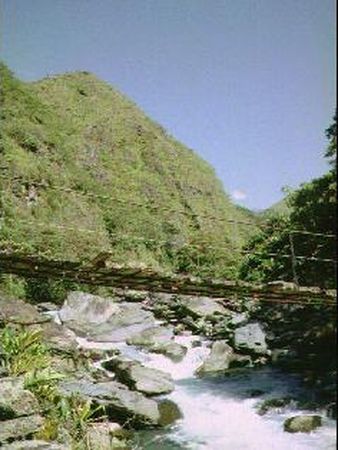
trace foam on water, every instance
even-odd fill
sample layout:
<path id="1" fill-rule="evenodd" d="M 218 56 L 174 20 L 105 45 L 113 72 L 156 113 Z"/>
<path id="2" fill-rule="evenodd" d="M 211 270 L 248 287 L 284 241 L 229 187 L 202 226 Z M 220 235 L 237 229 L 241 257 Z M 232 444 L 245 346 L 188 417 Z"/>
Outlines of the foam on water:
<path id="1" fill-rule="evenodd" d="M 145 440 L 141 440 L 141 448 L 146 450 L 165 449 L 219 450 L 327 450 L 335 448 L 335 422 L 324 418 L 323 426 L 314 432 L 308 434 L 302 433 L 290 434 L 283 431 L 283 423 L 286 417 L 301 413 L 291 409 L 281 414 L 274 413 L 263 416 L 258 415 L 255 407 L 260 400 L 250 398 L 249 390 L 260 389 L 270 396 L 296 395 L 302 391 L 297 378 L 271 369 L 251 370 L 235 376 L 200 379 L 194 377 L 194 372 L 210 351 L 205 340 L 201 346 L 193 347 L 191 342 L 197 338 L 193 336 L 176 336 L 175 340 L 189 349 L 182 362 L 176 363 L 164 356 L 140 350 L 122 343 L 94 343 L 78 337 L 79 345 L 89 348 L 119 349 L 123 356 L 143 362 L 146 366 L 159 369 L 170 373 L 176 382 L 175 392 L 166 397 L 173 400 L 180 408 L 184 417 L 173 426 L 164 432 L 149 432 Z"/>

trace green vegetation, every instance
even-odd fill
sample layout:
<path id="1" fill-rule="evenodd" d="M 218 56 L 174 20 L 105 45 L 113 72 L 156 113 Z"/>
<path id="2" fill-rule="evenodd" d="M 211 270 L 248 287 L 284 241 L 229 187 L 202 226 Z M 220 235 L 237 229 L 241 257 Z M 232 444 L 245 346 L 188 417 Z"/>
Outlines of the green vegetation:
<path id="1" fill-rule="evenodd" d="M 193 152 L 167 134 L 163 128 L 152 121 L 129 100 L 93 75 L 85 72 L 71 73 L 47 78 L 34 83 L 24 83 L 16 79 L 5 66 L 0 65 L 1 101 L 0 181 L 2 226 L 0 230 L 0 246 L 34 253 L 38 252 L 60 258 L 91 259 L 100 252 L 113 251 L 113 261 L 131 264 L 141 263 L 155 268 L 220 276 L 234 276 L 240 260 L 239 250 L 248 232 L 248 227 L 239 227 L 237 234 L 228 219 L 256 221 L 254 217 L 232 204 L 210 166 Z"/>
<path id="2" fill-rule="evenodd" d="M 290 280 L 294 278 L 291 262 L 285 255 L 291 253 L 289 231 L 294 229 L 335 234 L 335 173 L 336 121 L 326 131 L 329 143 L 326 155 L 332 167 L 327 174 L 288 194 L 287 198 L 258 215 L 232 204 L 210 166 L 193 152 L 167 134 L 163 128 L 151 120 L 130 101 L 117 91 L 87 72 L 79 72 L 50 77 L 34 83 L 22 83 L 2 64 L 0 68 L 1 85 L 0 186 L 0 247 L 64 259 L 79 259 L 89 261 L 100 253 L 111 252 L 111 260 L 117 263 L 148 266 L 157 269 L 205 276 L 246 279 L 251 281 Z M 33 301 L 49 300 L 61 303 L 71 286 L 63 282 L 26 280 L 5 276 L 2 280 L 3 289 L 21 298 L 26 297 Z M 296 270 L 300 284 L 334 285 L 333 264 L 298 259 Z M 334 256 L 332 241 L 295 233 L 293 240 L 296 255 L 330 259 Z M 250 254 L 243 259 L 241 252 L 244 246 Z M 249 222 L 253 227 L 240 223 Z"/>
<path id="3" fill-rule="evenodd" d="M 19 334 L 13 328 L 5 327 L 0 332 L 1 351 L 0 360 L 1 366 L 5 368 L 11 375 L 17 376 L 29 372 L 29 371 L 42 369 L 48 366 L 49 361 L 47 348 L 41 341 L 41 336 L 39 331 L 32 331 L 22 330 Z"/>
<path id="4" fill-rule="evenodd" d="M 240 277 L 250 281 L 270 281 L 278 279 L 289 281 L 294 281 L 291 258 L 283 257 L 292 253 L 290 235 L 291 233 L 295 256 L 318 257 L 319 261 L 304 259 L 297 259 L 295 270 L 297 279 L 300 285 L 313 285 L 332 288 L 336 286 L 336 268 L 333 262 L 322 260 L 336 260 L 335 238 L 308 234 L 297 233 L 297 230 L 336 236 L 336 171 L 334 161 L 334 156 L 336 152 L 336 115 L 333 122 L 326 132 L 330 142 L 325 156 L 330 158 L 331 167 L 328 173 L 307 183 L 302 184 L 299 189 L 289 193 L 284 203 L 288 208 L 288 213 L 281 214 L 279 209 L 269 215 L 265 226 L 257 235 L 252 238 L 246 247 L 251 253 L 243 262 L 240 271 Z"/>
<path id="5" fill-rule="evenodd" d="M 7 325 L 0 332 L 1 351 L 0 356 L 0 366 L 7 370 L 8 374 L 15 377 L 24 375 L 24 388 L 31 391 L 39 401 L 45 418 L 44 425 L 36 438 L 47 440 L 56 440 L 63 432 L 71 439 L 73 450 L 87 450 L 86 434 L 89 426 L 94 420 L 96 413 L 103 407 L 93 407 L 90 401 L 85 400 L 79 396 L 74 394 L 68 397 L 62 396 L 58 389 L 58 384 L 65 376 L 49 368 L 52 361 L 52 354 L 42 341 L 40 332 L 35 330 L 17 329 Z"/>

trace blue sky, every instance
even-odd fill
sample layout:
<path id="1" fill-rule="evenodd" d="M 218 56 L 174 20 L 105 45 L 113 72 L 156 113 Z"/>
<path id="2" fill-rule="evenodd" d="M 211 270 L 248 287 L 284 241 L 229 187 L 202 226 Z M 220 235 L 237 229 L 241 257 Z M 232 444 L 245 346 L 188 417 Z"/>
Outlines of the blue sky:
<path id="1" fill-rule="evenodd" d="M 160 123 L 172 134 L 212 164 L 227 191 L 242 205 L 255 209 L 268 207 L 282 197 L 281 188 L 286 185 L 294 187 L 327 171 L 327 163 L 322 157 L 326 143 L 324 131 L 330 123 L 335 109 L 335 0 L 7 0 L 0 0 L 2 28 L 1 50 L 2 58 L 19 77 L 25 80 L 35 80 L 49 74 L 78 70 L 92 71 L 133 99 L 147 114 Z"/>

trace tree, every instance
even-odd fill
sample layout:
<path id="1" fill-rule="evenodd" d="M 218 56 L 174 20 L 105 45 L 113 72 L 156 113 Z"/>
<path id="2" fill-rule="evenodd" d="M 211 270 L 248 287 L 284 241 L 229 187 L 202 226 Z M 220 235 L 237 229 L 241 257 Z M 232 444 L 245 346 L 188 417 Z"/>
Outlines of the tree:
<path id="1" fill-rule="evenodd" d="M 325 155 L 333 166 L 326 174 L 307 183 L 302 184 L 299 189 L 288 193 L 287 199 L 291 209 L 291 213 L 287 219 L 277 215 L 267 223 L 262 231 L 249 242 L 246 249 L 252 253 L 243 263 L 240 269 L 240 277 L 252 281 L 270 281 L 278 279 L 289 281 L 293 281 L 292 260 L 282 255 L 291 254 L 291 237 L 296 257 L 296 264 L 295 268 L 298 280 L 301 285 L 316 285 L 331 288 L 336 286 L 336 272 L 335 268 L 336 252 L 336 181 L 335 177 L 336 171 L 334 166 L 336 150 L 336 114 L 333 123 L 325 132 L 329 142 Z M 270 255 L 276 252 L 276 256 Z"/>

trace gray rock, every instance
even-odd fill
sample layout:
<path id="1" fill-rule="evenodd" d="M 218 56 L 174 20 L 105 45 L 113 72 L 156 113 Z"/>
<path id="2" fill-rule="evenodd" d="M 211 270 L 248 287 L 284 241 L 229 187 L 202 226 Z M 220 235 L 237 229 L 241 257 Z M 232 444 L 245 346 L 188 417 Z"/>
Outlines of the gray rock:
<path id="1" fill-rule="evenodd" d="M 136 333 L 125 341 L 128 343 L 126 344 L 139 346 L 144 347 L 151 347 L 157 344 L 170 342 L 174 336 L 173 329 L 170 327 L 153 326 Z"/>
<path id="2" fill-rule="evenodd" d="M 251 323 L 235 329 L 234 334 L 234 347 L 239 350 L 244 352 L 256 354 L 269 354 L 268 348 L 265 339 L 265 334 L 262 329 L 259 323 Z"/>
<path id="3" fill-rule="evenodd" d="M 119 440 L 115 435 L 121 430 L 121 426 L 119 424 L 111 422 L 106 423 L 93 423 L 89 425 L 88 430 L 86 435 L 86 439 L 88 446 L 91 450 L 98 450 L 127 449 L 126 444 Z"/>
<path id="4" fill-rule="evenodd" d="M 69 446 L 53 442 L 49 442 L 40 440 L 26 440 L 24 441 L 19 441 L 8 444 L 3 446 L 1 450 L 71 450 L 71 447 Z"/>
<path id="5" fill-rule="evenodd" d="M 224 306 L 219 303 L 217 299 L 214 299 L 206 297 L 197 297 L 181 296 L 180 299 L 181 304 L 185 311 L 194 318 L 201 318 L 201 317 L 214 315 L 215 313 L 227 315 L 228 311 Z"/>
<path id="6" fill-rule="evenodd" d="M 95 323 L 98 325 L 106 322 L 115 314 L 119 312 L 119 308 L 112 298 L 103 298 L 99 296 L 77 291 L 72 291 L 67 297 L 59 313 L 61 321 L 67 323 L 75 322 L 77 325 L 82 323 L 89 324 Z"/>
<path id="7" fill-rule="evenodd" d="M 310 432 L 314 430 L 322 425 L 322 420 L 321 416 L 315 415 L 300 415 L 298 416 L 291 417 L 285 420 L 284 425 L 284 431 L 292 433 L 301 432 Z"/>
<path id="8" fill-rule="evenodd" d="M 170 374 L 159 370 L 146 367 L 136 361 L 129 361 L 115 358 L 103 363 L 104 368 L 115 373 L 116 379 L 126 385 L 130 388 L 151 396 L 170 393 L 174 390 L 174 386 L 172 378 Z"/>
<path id="9" fill-rule="evenodd" d="M 213 343 L 210 354 L 202 364 L 195 372 L 200 375 L 208 373 L 222 372 L 227 370 L 230 366 L 231 361 L 233 360 L 234 352 L 232 348 L 224 341 L 217 341 Z"/>
<path id="10" fill-rule="evenodd" d="M 61 321 L 78 334 L 89 338 L 94 341 L 101 342 L 115 342 L 122 341 L 135 334 L 155 324 L 154 317 L 152 313 L 143 309 L 142 305 L 123 302 L 119 302 L 115 303 L 112 298 L 104 298 L 97 296 L 80 292 L 72 292 L 67 298 L 60 312 L 60 317 Z"/>
<path id="11" fill-rule="evenodd" d="M 171 342 L 162 342 L 154 344 L 150 347 L 150 351 L 155 353 L 159 353 L 164 355 L 171 359 L 174 362 L 178 362 L 182 361 L 187 352 L 187 347 L 184 346 L 173 341 L 169 341 Z"/>
<path id="12" fill-rule="evenodd" d="M 171 359 L 175 362 L 181 361 L 187 353 L 187 347 L 177 343 L 173 340 L 174 336 L 174 331 L 172 327 L 153 326 L 127 339 L 127 344 L 146 348 L 151 352 L 163 354 Z"/>
<path id="13" fill-rule="evenodd" d="M 19 299 L 10 298 L 0 295 L 0 326 L 2 322 L 5 325 L 10 323 L 14 324 L 25 325 L 37 324 L 47 322 L 51 320 L 51 318 L 39 313 L 36 307 Z"/>
<path id="14" fill-rule="evenodd" d="M 29 391 L 24 389 L 24 383 L 22 378 L 2 378 L 0 381 L 0 421 L 12 419 L 23 416 L 26 416 L 39 413 L 40 411 L 39 403 L 33 394 Z"/>
<path id="15" fill-rule="evenodd" d="M 61 383 L 60 386 L 61 392 L 65 395 L 78 394 L 91 401 L 95 404 L 103 406 L 107 417 L 122 424 L 127 420 L 136 427 L 150 426 L 159 425 L 160 415 L 157 403 L 153 400 L 146 397 L 138 392 L 128 390 L 123 384 L 113 381 L 97 383 L 89 382 L 83 380 L 79 381 L 72 381 Z"/>
<path id="16" fill-rule="evenodd" d="M 216 373 L 225 372 L 230 369 L 240 367 L 244 367 L 251 366 L 251 358 L 248 356 L 239 355 L 235 354 L 233 349 L 228 344 L 226 341 L 217 341 L 212 344 L 212 347 L 209 355 L 199 368 L 196 370 L 196 374 L 202 376 L 207 374 L 211 374 Z"/>
<path id="17" fill-rule="evenodd" d="M 6 443 L 7 441 L 23 439 L 31 437 L 34 434 L 39 431 L 43 424 L 43 418 L 38 415 L 29 415 L 31 416 L 17 418 L 0 422 L 0 445 Z"/>
<path id="18" fill-rule="evenodd" d="M 41 329 L 42 338 L 46 343 L 50 349 L 61 352 L 72 353 L 78 346 L 76 338 L 76 334 L 72 331 L 63 326 L 58 324 L 53 321 L 42 325 L 40 325 Z"/>

